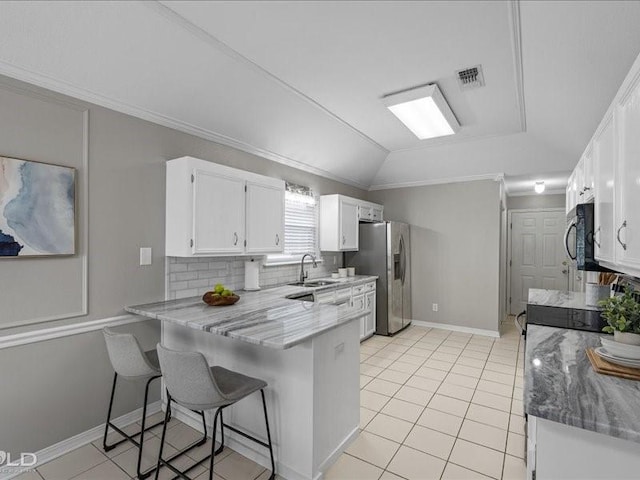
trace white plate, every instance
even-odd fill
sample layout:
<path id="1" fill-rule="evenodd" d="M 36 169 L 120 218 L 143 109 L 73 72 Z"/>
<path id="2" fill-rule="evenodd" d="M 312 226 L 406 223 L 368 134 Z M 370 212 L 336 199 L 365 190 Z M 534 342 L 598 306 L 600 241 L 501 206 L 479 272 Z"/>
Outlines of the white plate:
<path id="1" fill-rule="evenodd" d="M 595 353 L 606 360 L 612 363 L 623 366 L 635 368 L 640 368 L 640 361 L 636 361 L 627 359 L 622 359 L 614 356 L 609 353 L 602 347 L 595 348 Z"/>
<path id="2" fill-rule="evenodd" d="M 601 337 L 601 341 L 602 345 L 606 350 L 610 354 L 616 357 L 621 358 L 633 360 L 640 360 L 640 346 L 630 345 L 617 342 L 609 338 L 605 337 Z"/>

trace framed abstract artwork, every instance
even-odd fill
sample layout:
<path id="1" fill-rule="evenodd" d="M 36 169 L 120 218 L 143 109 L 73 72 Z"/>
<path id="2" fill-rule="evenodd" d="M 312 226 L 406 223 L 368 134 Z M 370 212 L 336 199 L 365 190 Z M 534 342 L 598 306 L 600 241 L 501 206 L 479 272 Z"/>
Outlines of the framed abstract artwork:
<path id="1" fill-rule="evenodd" d="M 5 157 L 0 157 L 0 258 L 17 257 L 30 257 L 60 255 L 74 255 L 76 250 L 76 196 L 75 187 L 76 170 L 72 168 L 37 162 Z"/>

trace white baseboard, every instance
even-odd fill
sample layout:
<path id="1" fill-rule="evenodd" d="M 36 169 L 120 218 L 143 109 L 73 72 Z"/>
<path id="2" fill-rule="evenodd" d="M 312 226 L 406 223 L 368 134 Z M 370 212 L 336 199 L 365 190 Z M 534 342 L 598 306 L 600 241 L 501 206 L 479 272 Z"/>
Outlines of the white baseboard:
<path id="1" fill-rule="evenodd" d="M 322 473 L 317 476 L 317 479 L 321 478 L 324 474 L 337 460 L 340 456 L 353 441 L 358 437 L 360 430 L 359 426 L 352 431 L 324 461 L 320 464 L 319 469 Z"/>
<path id="2" fill-rule="evenodd" d="M 91 429 L 52 445 L 37 452 L 33 452 L 37 457 L 37 463 L 30 469 L 35 469 L 42 465 L 71 451 L 93 442 L 101 438 L 104 433 L 105 424 L 101 424 Z M 142 408 L 137 409 L 113 420 L 112 421 L 115 425 L 122 428 L 131 424 L 139 420 L 142 415 Z M 5 472 L 0 472 L 0 480 L 7 480 L 19 475 L 26 470 L 16 467 L 15 471 Z M 159 400 L 148 405 L 147 411 L 147 415 L 151 415 L 161 410 L 161 401 Z"/>
<path id="3" fill-rule="evenodd" d="M 416 320 L 412 320 L 411 323 L 416 326 L 432 328 L 436 328 L 453 331 L 473 334 L 477 335 L 481 335 L 490 337 L 499 338 L 500 336 L 499 331 L 495 331 L 468 327 L 448 324 L 431 322 Z"/>

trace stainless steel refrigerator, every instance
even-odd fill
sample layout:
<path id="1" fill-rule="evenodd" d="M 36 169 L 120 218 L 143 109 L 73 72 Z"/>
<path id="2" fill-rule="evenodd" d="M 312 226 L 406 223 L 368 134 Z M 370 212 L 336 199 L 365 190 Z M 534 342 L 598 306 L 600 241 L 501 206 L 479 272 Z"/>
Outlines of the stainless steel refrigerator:
<path id="1" fill-rule="evenodd" d="M 383 222 L 379 223 L 360 223 L 359 228 L 359 251 L 345 253 L 345 264 L 356 268 L 356 274 L 378 275 L 376 302 L 376 334 L 383 335 L 392 335 L 406 327 L 411 323 L 410 236 L 409 225 L 397 222 Z"/>

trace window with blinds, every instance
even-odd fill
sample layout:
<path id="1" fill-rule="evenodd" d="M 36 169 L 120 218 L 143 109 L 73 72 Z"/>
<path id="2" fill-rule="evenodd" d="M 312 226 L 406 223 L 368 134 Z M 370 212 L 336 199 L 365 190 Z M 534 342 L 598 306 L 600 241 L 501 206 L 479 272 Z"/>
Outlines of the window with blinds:
<path id="1" fill-rule="evenodd" d="M 284 251 L 285 255 L 302 255 L 306 253 L 315 253 L 317 250 L 317 216 L 316 201 L 315 197 L 294 192 L 286 191 L 285 196 L 285 222 Z"/>
<path id="2" fill-rule="evenodd" d="M 285 197 L 284 253 L 280 255 L 268 255 L 267 263 L 282 263 L 298 261 L 306 253 L 318 254 L 318 216 L 317 199 L 309 188 L 287 183 Z"/>

